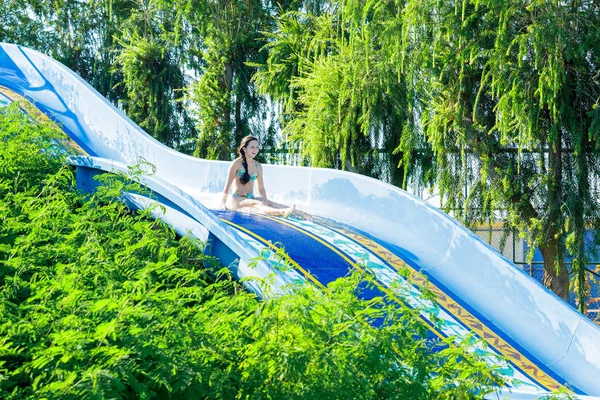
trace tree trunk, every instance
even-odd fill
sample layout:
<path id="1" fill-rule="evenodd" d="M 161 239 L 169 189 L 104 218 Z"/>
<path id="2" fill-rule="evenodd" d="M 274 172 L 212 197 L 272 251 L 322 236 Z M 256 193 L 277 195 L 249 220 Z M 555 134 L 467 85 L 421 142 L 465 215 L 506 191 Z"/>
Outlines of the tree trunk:
<path id="1" fill-rule="evenodd" d="M 234 125 L 235 139 L 236 143 L 239 143 L 244 136 L 244 129 L 242 121 L 241 113 L 242 105 L 241 99 L 239 95 L 236 95 L 235 104 L 235 127 Z"/>
<path id="2" fill-rule="evenodd" d="M 549 136 L 549 163 L 548 196 L 549 216 L 544 228 L 545 235 L 547 239 L 543 245 L 540 245 L 540 250 L 542 254 L 544 263 L 544 271 L 543 284 L 566 301 L 569 294 L 569 275 L 564 260 L 564 250 L 560 248 L 558 227 L 561 223 L 561 207 L 563 203 L 563 189 L 562 174 L 563 169 L 562 150 L 563 145 L 561 127 L 558 125 L 556 136 L 553 140 Z M 544 113 L 549 114 L 549 111 L 545 108 Z M 548 115 L 548 120 L 553 119 Z"/>
<path id="3" fill-rule="evenodd" d="M 389 157 L 390 180 L 391 184 L 406 190 L 406 186 L 404 183 L 404 175 L 406 166 L 400 166 L 403 156 L 402 152 L 393 153 L 400 144 L 403 124 L 399 121 L 395 121 L 397 122 L 390 128 L 390 136 L 388 140 L 387 150 Z"/>
<path id="4" fill-rule="evenodd" d="M 230 158 L 232 151 L 231 135 L 232 131 L 231 122 L 231 103 L 230 103 L 232 92 L 233 70 L 232 64 L 229 62 L 224 65 L 223 73 L 220 84 L 222 93 L 227 93 L 227 101 L 224 105 L 222 118 L 222 122 L 220 127 L 219 138 L 220 145 L 218 158 L 222 160 L 226 160 Z M 233 158 L 235 158 L 234 154 Z"/>
<path id="5" fill-rule="evenodd" d="M 569 290 L 569 275 L 564 260 L 557 253 L 557 243 L 551 243 L 547 246 L 540 246 L 540 250 L 542 254 L 544 265 L 544 273 L 542 283 L 553 292 L 566 301 L 568 300 Z M 558 270 L 558 274 L 556 268 L 555 261 L 559 261 Z"/>

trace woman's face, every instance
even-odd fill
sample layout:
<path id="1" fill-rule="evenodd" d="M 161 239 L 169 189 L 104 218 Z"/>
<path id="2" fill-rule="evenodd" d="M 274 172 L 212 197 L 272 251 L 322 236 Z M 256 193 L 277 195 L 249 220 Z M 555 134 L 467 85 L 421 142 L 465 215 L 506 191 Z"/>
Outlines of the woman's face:
<path id="1" fill-rule="evenodd" d="M 254 140 L 250 141 L 245 148 L 245 154 L 251 158 L 254 159 L 258 153 L 259 151 L 259 146 L 258 141 Z"/>

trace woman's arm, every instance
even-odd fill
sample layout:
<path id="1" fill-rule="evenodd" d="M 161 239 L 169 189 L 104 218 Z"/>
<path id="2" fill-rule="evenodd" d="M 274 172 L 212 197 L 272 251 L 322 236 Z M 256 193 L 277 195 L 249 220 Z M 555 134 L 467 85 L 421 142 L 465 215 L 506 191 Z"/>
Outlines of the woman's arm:
<path id="1" fill-rule="evenodd" d="M 257 181 L 259 196 L 266 200 L 267 200 L 267 196 L 266 191 L 264 187 L 263 173 L 263 169 L 261 164 L 258 164 L 258 174 Z"/>
<path id="2" fill-rule="evenodd" d="M 226 200 L 232 184 L 235 178 L 235 176 L 237 168 L 236 161 L 233 161 L 230 165 L 229 167 L 228 174 L 225 186 L 221 195 L 221 208 L 226 209 Z"/>

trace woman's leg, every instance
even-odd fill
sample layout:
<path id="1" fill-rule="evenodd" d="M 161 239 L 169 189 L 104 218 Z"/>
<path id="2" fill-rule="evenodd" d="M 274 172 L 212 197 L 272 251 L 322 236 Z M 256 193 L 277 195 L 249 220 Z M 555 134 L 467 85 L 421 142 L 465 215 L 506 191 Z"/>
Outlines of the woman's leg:
<path id="1" fill-rule="evenodd" d="M 306 212 L 299 210 L 294 210 L 292 214 L 293 217 L 303 220 L 310 221 L 313 219 L 313 216 L 310 214 Z"/>
<path id="2" fill-rule="evenodd" d="M 265 214 L 270 215 L 277 216 L 281 216 L 285 218 L 288 218 L 295 208 L 295 204 L 294 203 L 291 207 L 281 208 L 275 208 L 264 205 L 260 205 L 256 207 L 257 209 Z"/>
<path id="3" fill-rule="evenodd" d="M 261 201 L 264 205 L 275 209 L 282 209 L 289 208 L 289 206 L 271 201 L 272 200 L 265 199 L 261 197 L 256 198 L 254 199 Z"/>
<path id="4" fill-rule="evenodd" d="M 239 209 L 241 201 L 245 199 L 238 196 L 232 196 L 231 199 L 231 210 L 235 210 Z"/>
<path id="5" fill-rule="evenodd" d="M 290 207 L 281 205 L 278 205 L 283 207 L 281 208 L 276 208 L 266 204 L 266 202 L 261 199 L 243 199 L 237 204 L 238 208 L 247 208 L 256 210 L 267 215 L 280 216 L 287 218 L 295 209 L 295 204 Z M 271 201 L 269 204 L 273 204 Z"/>
<path id="6" fill-rule="evenodd" d="M 276 209 L 289 209 L 290 207 L 286 205 L 274 202 L 270 200 L 259 197 L 260 198 L 255 198 L 260 201 L 261 201 L 267 206 Z M 310 214 L 306 212 L 300 210 L 294 209 L 291 215 L 299 219 L 306 220 L 312 220 L 313 216 Z"/>

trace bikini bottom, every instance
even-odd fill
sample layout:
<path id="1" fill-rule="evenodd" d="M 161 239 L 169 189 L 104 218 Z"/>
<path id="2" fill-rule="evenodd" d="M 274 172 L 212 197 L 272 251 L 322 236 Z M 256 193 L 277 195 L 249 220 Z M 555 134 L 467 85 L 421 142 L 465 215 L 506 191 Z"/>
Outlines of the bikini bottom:
<path id="1" fill-rule="evenodd" d="M 254 197 L 252 193 L 240 194 L 236 192 L 237 193 L 233 193 L 233 197 L 244 197 L 250 199 L 254 199 Z"/>

